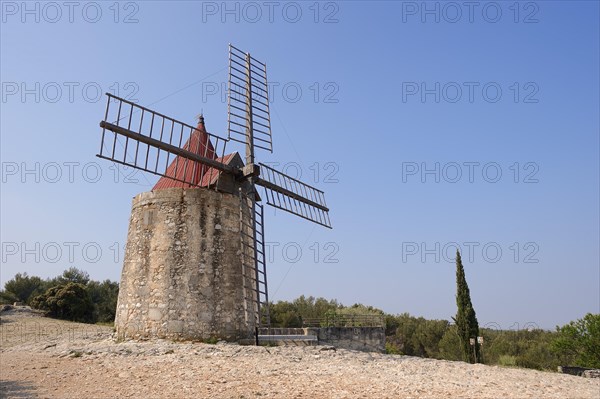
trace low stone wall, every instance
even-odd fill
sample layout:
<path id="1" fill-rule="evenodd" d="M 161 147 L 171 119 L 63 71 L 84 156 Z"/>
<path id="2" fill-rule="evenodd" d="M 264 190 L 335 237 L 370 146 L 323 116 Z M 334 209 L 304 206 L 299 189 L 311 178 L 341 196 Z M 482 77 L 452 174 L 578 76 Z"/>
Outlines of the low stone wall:
<path id="1" fill-rule="evenodd" d="M 600 378 L 600 369 L 590 369 L 592 370 L 587 370 L 583 372 L 582 376 L 588 378 Z"/>
<path id="2" fill-rule="evenodd" d="M 374 352 L 385 353 L 385 329 L 382 327 L 321 327 L 319 328 L 306 328 L 306 333 L 310 335 L 317 335 L 319 344 L 326 344 L 341 348 L 369 352 Z"/>
<path id="3" fill-rule="evenodd" d="M 302 328 L 263 328 L 259 329 L 259 335 L 264 337 L 263 341 L 266 341 L 266 336 L 278 336 L 281 338 L 276 342 L 270 339 L 269 344 L 286 345 L 330 345 L 339 348 L 371 352 L 385 353 L 385 332 L 384 327 L 306 327 Z M 251 345 L 255 344 L 254 339 L 248 339 L 241 342 L 247 345 Z M 313 337 L 310 341 L 297 339 L 298 336 Z M 313 342 L 315 336 L 317 342 Z"/>
<path id="4" fill-rule="evenodd" d="M 573 366 L 558 366 L 558 372 L 571 375 L 582 376 L 588 378 L 600 378 L 600 369 L 596 369 L 588 368 Z"/>

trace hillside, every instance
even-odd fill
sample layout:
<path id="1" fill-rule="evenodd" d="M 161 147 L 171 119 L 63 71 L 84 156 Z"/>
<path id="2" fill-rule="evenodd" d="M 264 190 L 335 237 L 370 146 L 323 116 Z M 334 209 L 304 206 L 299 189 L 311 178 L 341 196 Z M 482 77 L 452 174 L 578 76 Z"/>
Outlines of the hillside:
<path id="1" fill-rule="evenodd" d="M 0 343 L 0 396 L 8 398 L 24 397 L 77 398 L 142 397 L 152 398 L 173 397 L 249 398 L 254 397 L 283 398 L 427 397 L 504 398 L 599 398 L 600 380 L 531 370 L 504 368 L 403 356 L 364 353 L 327 347 L 255 347 L 224 343 L 214 345 L 199 343 L 175 343 L 166 341 L 114 343 L 111 328 L 60 321 L 44 318 L 33 312 L 2 312 Z"/>

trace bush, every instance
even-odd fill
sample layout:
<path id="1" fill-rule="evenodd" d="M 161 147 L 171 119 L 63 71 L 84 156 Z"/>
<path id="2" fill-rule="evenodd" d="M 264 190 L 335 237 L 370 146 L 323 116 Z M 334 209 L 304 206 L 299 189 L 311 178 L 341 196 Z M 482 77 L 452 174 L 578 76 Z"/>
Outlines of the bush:
<path id="1" fill-rule="evenodd" d="M 392 342 L 387 342 L 386 340 L 385 349 L 386 354 L 391 354 L 398 355 L 402 354 L 399 348 Z"/>
<path id="2" fill-rule="evenodd" d="M 462 347 L 460 342 L 460 338 L 456 330 L 456 326 L 452 325 L 447 329 L 439 342 L 439 358 L 447 360 L 462 361 L 463 359 Z"/>
<path id="3" fill-rule="evenodd" d="M 540 330 L 535 330 L 530 333 L 531 339 L 528 343 L 527 347 L 516 359 L 517 366 L 541 370 L 556 370 L 556 367 L 559 365 L 556 357 L 551 351 L 550 347 L 551 337 L 551 333 Z"/>
<path id="4" fill-rule="evenodd" d="M 500 355 L 498 360 L 498 364 L 501 366 L 508 367 L 513 367 L 517 366 L 516 356 L 506 355 Z"/>
<path id="5" fill-rule="evenodd" d="M 421 317 L 417 318 L 405 313 L 395 316 L 387 315 L 385 319 L 386 323 L 386 341 L 391 343 L 400 353 L 411 356 L 417 356 L 431 358 L 442 358 L 440 344 L 441 340 L 448 331 L 449 323 L 445 320 L 427 320 Z"/>

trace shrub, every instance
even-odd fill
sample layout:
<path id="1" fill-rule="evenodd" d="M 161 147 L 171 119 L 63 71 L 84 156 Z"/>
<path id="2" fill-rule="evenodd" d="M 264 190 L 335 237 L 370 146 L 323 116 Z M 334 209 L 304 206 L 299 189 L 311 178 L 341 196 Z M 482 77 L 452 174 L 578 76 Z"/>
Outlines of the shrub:
<path id="1" fill-rule="evenodd" d="M 500 366 L 509 367 L 513 367 L 517 366 L 516 356 L 506 355 L 500 355 L 498 359 L 498 363 Z"/>

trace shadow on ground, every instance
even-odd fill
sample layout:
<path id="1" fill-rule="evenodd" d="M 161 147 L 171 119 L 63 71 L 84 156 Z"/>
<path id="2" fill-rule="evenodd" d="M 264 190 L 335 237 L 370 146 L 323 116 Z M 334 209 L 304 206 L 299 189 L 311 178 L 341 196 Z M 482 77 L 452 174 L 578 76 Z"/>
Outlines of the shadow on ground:
<path id="1" fill-rule="evenodd" d="M 25 382 L 14 381 L 6 380 L 0 380 L 0 398 L 34 398 L 38 397 L 36 393 L 35 385 Z"/>

